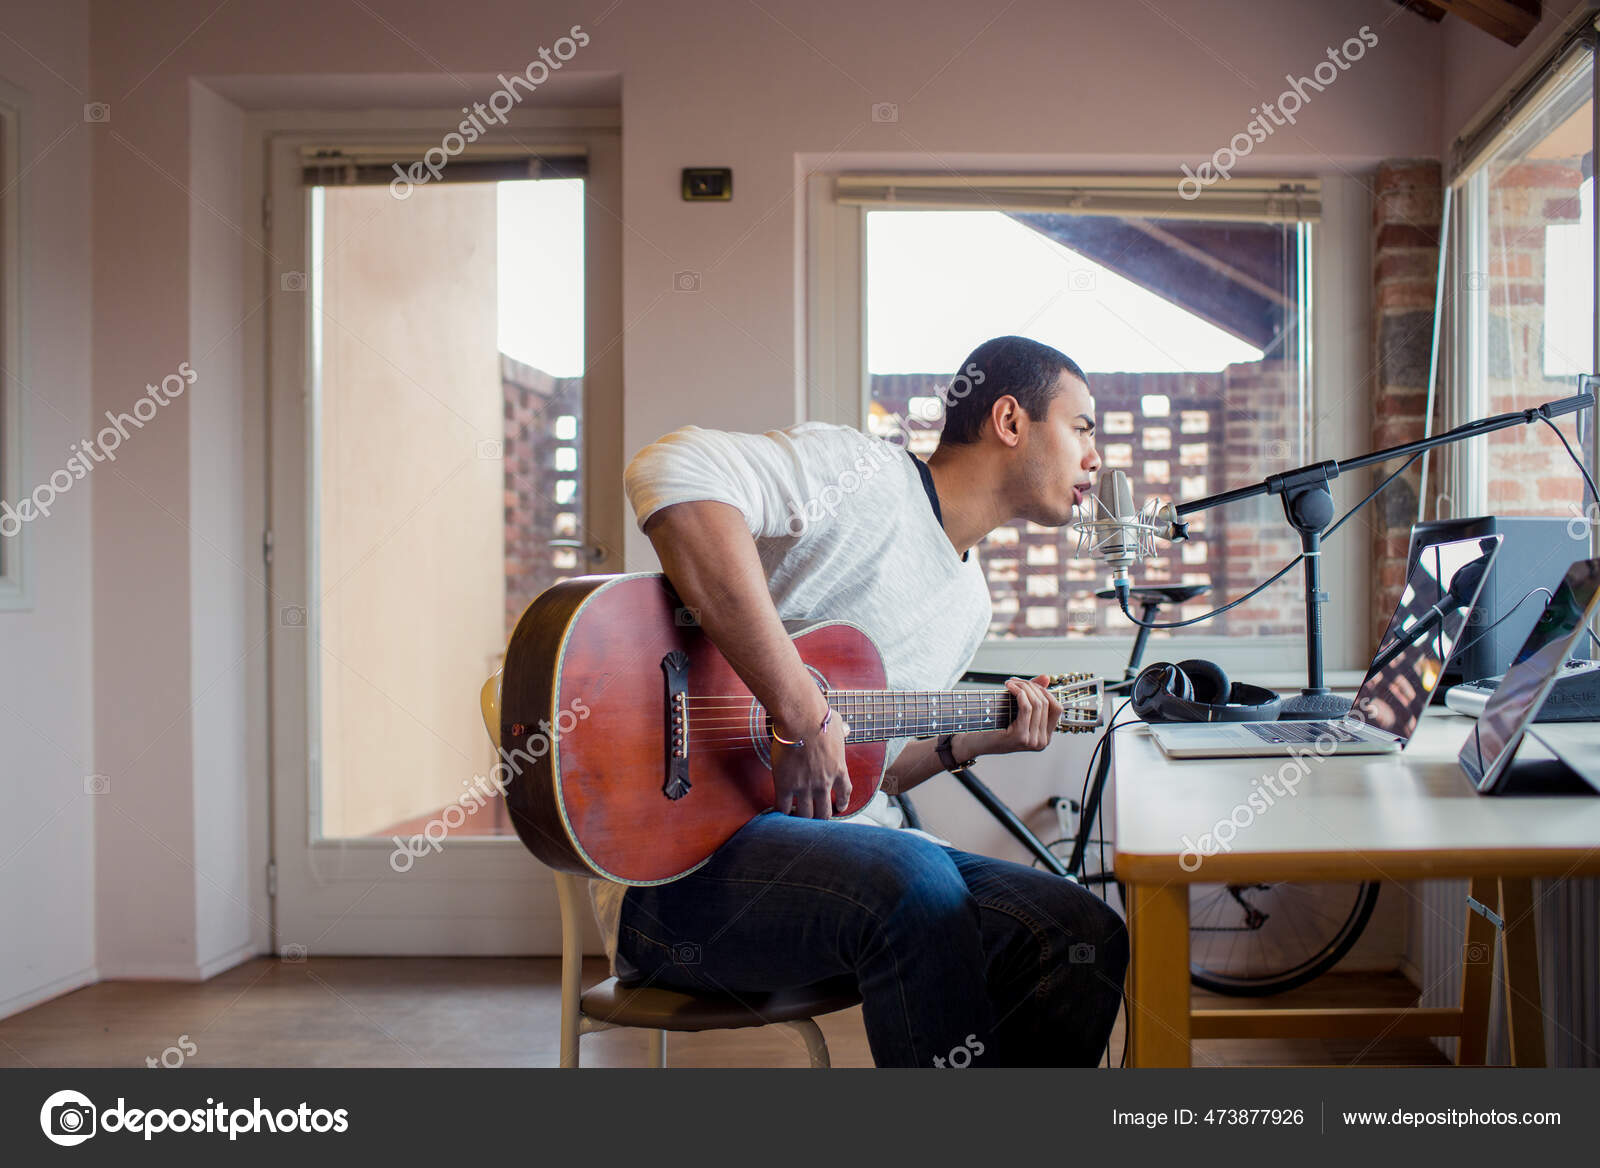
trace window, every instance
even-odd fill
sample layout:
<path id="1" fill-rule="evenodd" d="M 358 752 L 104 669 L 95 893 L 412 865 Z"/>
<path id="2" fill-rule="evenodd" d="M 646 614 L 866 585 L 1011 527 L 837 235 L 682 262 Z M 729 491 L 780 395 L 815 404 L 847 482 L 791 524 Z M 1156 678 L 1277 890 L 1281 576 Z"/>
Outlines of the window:
<path id="1" fill-rule="evenodd" d="M 944 391 L 970 351 L 990 336 L 1019 333 L 1055 346 L 1084 367 L 1097 403 L 1104 466 L 1127 470 L 1136 497 L 1193 498 L 1190 489 L 1228 490 L 1310 461 L 1307 427 L 1311 390 L 1304 324 L 1310 313 L 1310 244 L 1317 207 L 1310 187 L 1281 204 L 1267 183 L 1253 214 L 1239 209 L 1237 218 L 1191 218 L 1177 198 L 1155 215 L 1113 213 L 1114 205 L 1084 213 L 1014 207 L 898 209 L 908 192 L 876 200 L 869 180 L 851 181 L 864 210 L 866 427 L 884 436 L 907 434 L 909 448 L 923 457 L 937 445 Z M 1126 618 L 1092 596 L 1106 584 L 1104 565 L 1076 557 L 1076 532 L 1019 523 L 999 528 L 980 548 L 994 604 L 991 639 L 1127 636 Z M 1299 551 L 1276 500 L 1263 497 L 1213 512 L 1210 526 L 1196 524 L 1188 549 L 1173 548 L 1136 570 L 1138 583 L 1210 583 L 1214 592 L 1185 615 L 1197 615 L 1264 580 Z M 1303 604 L 1291 583 L 1200 626 L 1159 636 L 1294 636 L 1303 626 Z"/>
<path id="2" fill-rule="evenodd" d="M 1451 405 L 1456 421 L 1528 407 L 1577 392 L 1579 375 L 1595 371 L 1594 77 L 1592 44 L 1579 43 L 1559 55 L 1513 104 L 1491 120 L 1503 128 L 1466 157 L 1454 180 L 1461 207 L 1453 233 L 1455 279 L 1447 311 L 1455 336 Z M 1456 514 L 1584 515 L 1584 484 L 1555 436 L 1540 424 L 1507 429 L 1455 449 L 1450 493 Z M 1591 415 L 1573 415 L 1556 422 L 1590 467 L 1595 466 L 1595 421 Z"/>

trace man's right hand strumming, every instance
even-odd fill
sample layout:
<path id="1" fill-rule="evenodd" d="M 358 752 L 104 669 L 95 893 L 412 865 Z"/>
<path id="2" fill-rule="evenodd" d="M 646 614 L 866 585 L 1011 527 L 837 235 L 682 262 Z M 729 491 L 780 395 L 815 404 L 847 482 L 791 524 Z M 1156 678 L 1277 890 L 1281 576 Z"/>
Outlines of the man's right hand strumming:
<path id="1" fill-rule="evenodd" d="M 849 727 L 836 711 L 830 713 L 825 701 L 820 700 L 800 716 L 786 719 L 773 716 L 771 744 L 775 810 L 799 817 L 826 819 L 843 812 L 849 803 L 852 789 L 845 761 L 845 742 Z M 803 745 L 786 745 L 784 740 L 799 741 Z"/>
<path id="2" fill-rule="evenodd" d="M 783 626 L 772 601 L 753 538 L 738 508 L 718 501 L 696 500 L 667 506 L 654 514 L 644 527 L 662 563 L 664 573 L 708 637 L 770 715 L 772 727 L 781 738 L 802 741 L 805 746 L 789 747 L 771 739 L 776 810 L 800 817 L 826 819 L 847 807 L 852 789 L 846 768 L 844 743 L 848 727 L 836 711 L 822 731 L 823 719 L 829 715 L 828 704 Z"/>

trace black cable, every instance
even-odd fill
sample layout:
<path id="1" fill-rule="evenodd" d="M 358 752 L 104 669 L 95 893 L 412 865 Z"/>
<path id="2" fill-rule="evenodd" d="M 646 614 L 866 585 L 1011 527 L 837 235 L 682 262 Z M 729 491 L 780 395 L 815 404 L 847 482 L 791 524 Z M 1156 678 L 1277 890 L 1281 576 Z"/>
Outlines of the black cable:
<path id="1" fill-rule="evenodd" d="M 1225 605 L 1200 616 L 1186 620 L 1175 622 L 1147 622 L 1133 615 L 1129 609 L 1127 599 L 1119 594 L 1119 603 L 1125 616 L 1134 624 L 1147 629 L 1172 629 L 1184 627 L 1211 619 L 1222 614 L 1252 598 L 1275 582 L 1304 560 L 1304 553 L 1300 553 L 1280 570 L 1257 587 Z"/>
<path id="2" fill-rule="evenodd" d="M 1080 794 L 1079 804 L 1080 812 L 1087 804 L 1087 795 L 1096 762 L 1102 748 L 1105 747 L 1110 735 L 1118 726 L 1117 720 L 1132 702 L 1131 696 L 1121 704 L 1109 718 L 1106 732 L 1097 739 L 1089 760 Z M 1068 875 L 1081 876 L 1080 872 Z"/>
<path id="3" fill-rule="evenodd" d="M 1596 502 L 1600 502 L 1600 491 L 1596 490 L 1595 484 L 1583 462 L 1573 450 L 1566 437 L 1549 417 L 1539 414 L 1538 418 L 1554 431 L 1569 456 L 1580 471 L 1591 496 Z"/>
<path id="4" fill-rule="evenodd" d="M 1395 471 L 1384 479 L 1366 496 L 1351 508 L 1323 533 L 1324 537 L 1333 533 L 1345 522 L 1368 503 L 1380 492 L 1421 457 L 1424 452 L 1420 452 L 1411 456 Z"/>
<path id="5" fill-rule="evenodd" d="M 1160 623 L 1144 621 L 1134 616 L 1129 609 L 1127 598 L 1119 594 L 1119 603 L 1125 616 L 1135 625 L 1149 629 L 1170 629 L 1181 628 L 1214 618 L 1247 601 L 1269 587 L 1306 558 L 1303 552 L 1297 555 L 1276 573 L 1261 584 L 1233 601 L 1208 613 L 1184 621 Z M 1332 534 L 1422 456 L 1422 451 L 1412 455 L 1394 471 L 1386 477 L 1370 492 L 1323 532 L 1323 539 Z"/>
<path id="6" fill-rule="evenodd" d="M 1600 502 L 1600 494 L 1586 467 L 1571 446 L 1566 437 L 1549 417 L 1539 414 L 1538 419 L 1550 427 L 1562 444 L 1569 457 L 1580 472 L 1591 496 L 1596 502 Z M 1470 641 L 1453 650 L 1453 655 L 1459 655 L 1475 644 L 1501 623 L 1510 618 L 1527 599 L 1538 592 L 1543 592 L 1553 601 L 1554 597 L 1550 589 L 1540 587 L 1528 592 L 1509 610 Z M 1600 645 L 1600 640 L 1591 629 L 1586 629 L 1596 645 Z M 1481 770 L 1481 754 L 1479 764 Z"/>
<path id="7" fill-rule="evenodd" d="M 1118 723 L 1118 719 L 1131 703 L 1131 697 L 1122 702 L 1109 718 L 1106 731 L 1096 742 L 1087 765 L 1079 802 L 1080 811 L 1086 804 L 1088 790 L 1101 749 L 1107 749 L 1109 770 L 1109 741 L 1116 730 L 1141 721 L 1137 718 Z M 1097 810 L 1096 819 L 1102 826 L 1102 833 L 1099 838 L 1102 872 L 1104 868 L 1103 797 Z M 1126 1015 L 1126 995 L 1125 986 L 1120 988 L 1119 1009 Z M 1122 1066 L 1126 1064 L 1127 1025 L 1125 1020 L 1124 1046 Z M 1109 1063 L 1111 1035 L 1107 1034 L 1106 1059 Z M 1103 882 L 1101 888 L 1101 900 L 1107 904 Z M 1069 876 L 1080 876 L 1084 873 L 1069 873 Z M 1076 836 L 1072 843 L 1076 849 Z M 1091 842 L 1096 842 L 1091 835 Z"/>
<path id="8" fill-rule="evenodd" d="M 1549 588 L 1536 587 L 1525 595 L 1509 610 L 1472 639 L 1465 644 L 1457 647 L 1451 651 L 1451 656 L 1458 656 L 1480 640 L 1501 623 L 1510 618 L 1524 602 L 1536 593 L 1543 592 L 1553 600 L 1553 594 Z"/>
<path id="9" fill-rule="evenodd" d="M 1062 854 L 1054 851 L 1058 846 L 1075 845 L 1075 837 L 1060 837 L 1050 841 L 1045 845 L 1059 860 Z M 1041 868 L 1041 859 L 1036 856 L 1030 861 L 1031 866 L 1047 871 L 1048 869 Z M 1104 842 L 1096 838 L 1086 841 L 1091 844 Z"/>

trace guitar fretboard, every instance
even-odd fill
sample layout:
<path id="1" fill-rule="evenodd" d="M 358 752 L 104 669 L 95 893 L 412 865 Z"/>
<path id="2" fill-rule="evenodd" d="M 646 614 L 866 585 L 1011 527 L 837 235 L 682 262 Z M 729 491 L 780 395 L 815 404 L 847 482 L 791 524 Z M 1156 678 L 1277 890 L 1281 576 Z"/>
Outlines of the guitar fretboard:
<path id="1" fill-rule="evenodd" d="M 828 690 L 828 702 L 850 726 L 847 740 L 853 742 L 885 740 L 902 737 L 928 737 L 950 733 L 1004 728 L 1015 718 L 1016 699 L 1007 689 L 972 689 L 960 691 L 868 691 Z"/>

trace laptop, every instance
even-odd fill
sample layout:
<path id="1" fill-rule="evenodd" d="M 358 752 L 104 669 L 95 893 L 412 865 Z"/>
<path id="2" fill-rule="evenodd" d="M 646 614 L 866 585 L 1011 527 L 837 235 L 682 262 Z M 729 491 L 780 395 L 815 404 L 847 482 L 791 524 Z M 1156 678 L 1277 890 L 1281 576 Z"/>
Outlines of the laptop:
<path id="1" fill-rule="evenodd" d="M 1506 793 L 1510 786 L 1511 764 L 1525 735 L 1532 735 L 1540 744 L 1591 783 L 1596 783 L 1592 745 L 1596 737 L 1592 723 L 1574 723 L 1545 734 L 1546 727 L 1530 725 L 1575 649 L 1600 601 L 1600 558 L 1573 562 L 1503 679 L 1488 700 L 1459 754 L 1459 763 L 1480 794 Z M 1535 776 L 1537 786 L 1550 786 Z"/>
<path id="2" fill-rule="evenodd" d="M 1391 621 L 1349 713 L 1338 719 L 1216 723 L 1151 723 L 1149 732 L 1169 758 L 1262 757 L 1306 754 L 1378 754 L 1399 751 L 1408 743 L 1456 647 L 1504 537 L 1497 534 L 1425 545 L 1420 550 Z"/>

